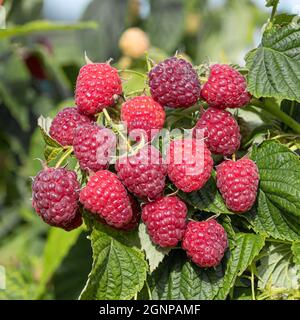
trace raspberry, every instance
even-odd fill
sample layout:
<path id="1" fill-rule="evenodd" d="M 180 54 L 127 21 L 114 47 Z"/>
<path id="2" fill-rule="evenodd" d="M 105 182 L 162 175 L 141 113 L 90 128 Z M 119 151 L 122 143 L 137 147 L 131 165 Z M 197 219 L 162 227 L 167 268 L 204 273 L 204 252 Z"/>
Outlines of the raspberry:
<path id="1" fill-rule="evenodd" d="M 221 109 L 230 108 L 238 108 L 244 106 L 250 102 L 251 96 L 247 91 L 247 84 L 244 76 L 234 69 L 228 65 L 214 64 L 210 69 L 210 74 L 208 80 L 204 85 L 201 91 L 201 97 L 211 106 L 216 107 Z"/>
<path id="2" fill-rule="evenodd" d="M 73 107 L 67 107 L 58 113 L 53 120 L 50 127 L 50 136 L 63 146 L 72 145 L 73 141 L 74 133 L 74 129 L 81 125 L 92 123 L 94 119 L 85 115 L 79 114 L 77 108 Z"/>
<path id="3" fill-rule="evenodd" d="M 133 215 L 129 197 L 125 188 L 115 174 L 106 170 L 101 170 L 92 175 L 85 188 L 82 189 L 80 193 L 80 201 L 86 209 L 102 218 L 110 225 L 117 228 L 122 228 L 131 221 Z"/>
<path id="4" fill-rule="evenodd" d="M 240 213 L 250 210 L 254 203 L 256 199 L 257 191 L 259 180 L 259 176 L 258 169 L 256 165 L 252 160 L 248 159 L 241 159 L 237 161 L 227 160 L 221 163 L 217 168 L 217 185 L 228 208 L 235 212 Z"/>
<path id="5" fill-rule="evenodd" d="M 213 165 L 213 160 L 210 152 L 206 146 L 202 141 L 194 139 L 179 139 L 171 142 L 168 154 L 168 176 L 177 188 L 185 192 L 190 192 L 201 189 L 210 177 Z"/>
<path id="6" fill-rule="evenodd" d="M 38 173 L 33 182 L 32 189 L 32 203 L 33 207 L 41 218 L 49 225 L 62 228 L 69 231 L 81 225 L 82 219 L 79 211 L 78 200 L 79 196 L 78 192 L 80 188 L 75 172 L 62 168 L 54 169 L 56 168 L 46 168 Z"/>
<path id="7" fill-rule="evenodd" d="M 125 56 L 131 57 L 134 58 L 138 58 L 144 55 L 147 50 L 149 49 L 150 43 L 149 39 L 147 35 L 144 31 L 139 28 L 135 27 L 131 28 L 126 29 L 124 32 L 121 36 L 119 42 L 119 46 Z"/>
<path id="8" fill-rule="evenodd" d="M 80 166 L 82 170 L 88 170 L 96 171 L 106 169 L 110 160 L 110 156 L 116 145 L 116 141 L 115 136 L 111 130 L 105 128 L 101 128 L 95 124 L 94 125 L 90 124 L 79 127 L 74 131 L 74 138 L 73 143 L 74 153 L 79 162 Z"/>
<path id="9" fill-rule="evenodd" d="M 213 219 L 208 221 L 194 222 L 189 222 L 187 226 L 186 231 L 184 235 L 182 243 L 182 247 L 187 253 L 194 263 L 204 268 L 209 267 L 214 267 L 218 265 L 221 261 L 228 246 L 227 234 L 223 227 Z"/>
<path id="10" fill-rule="evenodd" d="M 164 123 L 166 115 L 164 110 L 162 106 L 158 103 L 154 101 L 151 97 L 145 96 L 139 96 L 131 99 L 123 103 L 121 111 L 121 120 L 126 122 L 129 134 L 132 130 L 136 130 L 138 129 L 143 130 L 146 132 L 148 140 L 151 140 L 155 134 L 153 131 L 151 135 L 151 130 L 156 130 L 158 131 L 163 128 Z"/>
<path id="11" fill-rule="evenodd" d="M 140 220 L 141 214 L 141 209 L 134 197 L 129 194 L 130 204 L 131 202 L 132 214 L 132 218 L 129 223 L 122 227 L 121 230 L 126 231 L 130 231 L 134 229 L 138 226 Z"/>
<path id="12" fill-rule="evenodd" d="M 149 199 L 154 199 L 161 195 L 165 186 L 165 180 L 167 173 L 167 168 L 163 161 L 161 154 L 157 149 L 150 145 L 146 145 L 136 154 L 127 158 L 122 158 L 117 161 L 115 167 L 119 178 L 129 191 L 136 195 L 137 197 Z"/>
<path id="13" fill-rule="evenodd" d="M 140 220 L 141 215 L 141 211 L 140 207 L 137 202 L 132 195 L 128 194 L 132 210 L 132 216 L 131 220 L 128 223 L 121 227 L 120 226 L 116 227 L 114 226 L 110 226 L 118 230 L 127 231 L 131 231 L 135 229 L 138 225 Z M 107 225 L 106 221 L 102 218 L 99 216 L 97 216 L 97 221 L 103 224 Z"/>
<path id="14" fill-rule="evenodd" d="M 203 130 L 202 134 L 205 138 L 205 142 L 210 151 L 215 154 L 230 155 L 239 149 L 241 137 L 239 127 L 237 122 L 233 116 L 227 111 L 211 107 L 207 109 L 201 117 L 196 124 L 195 129 L 200 129 Z M 196 130 L 194 132 L 194 137 L 196 134 Z"/>
<path id="15" fill-rule="evenodd" d="M 75 93 L 75 100 L 80 112 L 89 115 L 94 115 L 105 108 L 114 105 L 118 97 L 122 92 L 121 80 L 119 76 L 118 71 L 107 63 L 90 63 L 81 68 L 77 79 Z"/>
<path id="16" fill-rule="evenodd" d="M 154 67 L 149 74 L 149 83 L 151 94 L 155 101 L 156 101 L 162 105 L 174 108 L 181 107 L 188 107 L 196 103 L 200 96 L 200 84 L 197 73 L 193 68 L 191 64 L 185 60 L 174 57 L 165 60 Z"/>
<path id="17" fill-rule="evenodd" d="M 182 238 L 184 234 L 186 226 L 187 206 L 178 197 L 174 196 L 168 196 L 159 199 L 154 202 L 146 204 L 142 211 L 142 221 L 146 224 L 148 233 L 152 241 L 156 244 L 162 247 L 175 247 Z"/>

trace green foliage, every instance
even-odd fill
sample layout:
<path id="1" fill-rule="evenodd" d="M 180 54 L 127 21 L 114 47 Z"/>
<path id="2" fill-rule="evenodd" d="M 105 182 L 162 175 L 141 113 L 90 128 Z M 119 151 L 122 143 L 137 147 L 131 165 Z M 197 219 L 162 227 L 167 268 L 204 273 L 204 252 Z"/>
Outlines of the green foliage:
<path id="1" fill-rule="evenodd" d="M 262 41 L 260 46 L 249 53 L 246 57 L 246 63 L 249 70 L 248 79 L 248 90 L 256 97 L 274 97 L 281 100 L 286 99 L 300 101 L 299 85 L 300 71 L 300 25 L 292 24 L 281 27 L 274 27 L 270 30 L 265 31 L 263 35 Z"/>
<path id="2" fill-rule="evenodd" d="M 146 29 L 149 34 L 152 43 L 156 46 L 163 49 L 168 53 L 172 54 L 176 51 L 179 40 L 182 36 L 183 32 L 184 17 L 183 6 L 182 1 L 178 0 L 167 0 L 163 1 L 157 0 L 151 0 L 151 15 L 149 18 Z"/>
<path id="3" fill-rule="evenodd" d="M 97 28 L 97 24 L 93 22 L 84 22 L 76 24 L 55 24 L 49 21 L 42 20 L 38 21 L 33 21 L 26 24 L 20 26 L 16 26 L 8 28 L 9 29 L 0 30 L 0 39 L 2 39 L 19 36 L 24 36 L 36 32 L 54 31 L 61 30 L 68 30 L 85 29 L 90 28 L 95 29 Z"/>
<path id="4" fill-rule="evenodd" d="M 139 237 L 141 245 L 141 249 L 144 250 L 145 255 L 147 260 L 149 264 L 149 269 L 150 273 L 154 271 L 163 260 L 165 256 L 169 253 L 171 249 L 169 248 L 161 248 L 153 244 L 146 230 L 146 226 L 145 225 L 141 223 L 139 226 Z"/>
<path id="5" fill-rule="evenodd" d="M 257 275 L 259 279 L 258 283 L 258 287 L 260 291 L 265 291 L 265 294 L 274 295 L 282 295 L 284 296 L 295 293 L 293 292 L 300 288 L 300 266 L 293 263 L 293 254 L 291 249 L 291 245 L 287 244 L 277 243 L 273 243 L 275 244 L 270 244 L 263 249 L 262 256 L 263 256 L 257 269 Z"/>
<path id="6" fill-rule="evenodd" d="M 120 235 L 120 232 L 113 231 L 109 227 L 105 227 L 100 225 L 95 226 L 91 234 L 91 243 L 93 251 L 93 266 L 86 285 L 80 297 L 82 299 L 107 299 L 111 300 L 120 299 L 130 299 L 143 288 L 147 273 L 148 266 L 141 251 L 135 247 L 130 246 L 130 242 L 125 235 Z"/>
<path id="7" fill-rule="evenodd" d="M 206 185 L 198 191 L 192 192 L 187 194 L 180 192 L 181 197 L 195 208 L 199 210 L 204 211 L 210 212 L 218 214 L 233 214 L 226 206 L 217 188 L 215 180 L 212 177 L 206 184 Z"/>
<path id="8" fill-rule="evenodd" d="M 221 264 L 214 269 L 210 268 L 206 269 L 201 269 L 187 259 L 185 255 L 181 252 L 177 252 L 170 254 L 154 273 L 153 276 L 153 299 L 170 299 L 174 300 L 179 299 L 207 300 L 216 299 L 222 300 L 226 298 L 231 288 L 234 284 L 236 277 L 242 274 L 252 262 L 255 257 L 257 256 L 264 245 L 264 237 L 257 235 L 251 234 L 237 233 L 235 241 L 230 240 L 230 249 L 227 253 Z"/>
<path id="9" fill-rule="evenodd" d="M 78 228 L 70 232 L 65 232 L 64 230 L 56 228 L 52 228 L 49 233 L 45 246 L 44 253 L 44 267 L 43 272 L 41 276 L 40 283 L 40 294 L 43 293 L 48 282 L 56 270 L 60 265 L 64 258 L 68 253 L 70 249 L 74 244 L 82 231 L 82 229 Z"/>
<path id="10" fill-rule="evenodd" d="M 256 209 L 251 211 L 247 216 L 256 231 L 260 233 L 264 233 L 278 239 L 295 240 L 299 239 L 300 233 L 300 227 L 299 222 L 295 221 L 299 218 L 300 176 L 300 163 L 297 155 L 291 151 L 286 146 L 274 141 L 266 141 L 252 152 L 252 158 L 256 163 L 259 169 L 260 181 L 259 191 Z"/>

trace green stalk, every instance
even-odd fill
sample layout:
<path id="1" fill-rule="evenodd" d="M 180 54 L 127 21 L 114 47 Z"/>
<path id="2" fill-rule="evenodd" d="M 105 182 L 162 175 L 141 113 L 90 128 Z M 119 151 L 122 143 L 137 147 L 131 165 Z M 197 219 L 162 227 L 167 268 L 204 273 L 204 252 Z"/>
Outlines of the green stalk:
<path id="1" fill-rule="evenodd" d="M 262 102 L 258 100 L 254 99 L 256 100 L 251 101 L 251 104 L 264 110 L 265 110 L 276 117 L 280 120 L 290 128 L 294 130 L 297 134 L 300 134 L 300 124 L 291 117 L 282 111 L 280 110 L 279 106 L 274 103 L 271 101 L 265 100 Z"/>
<path id="2" fill-rule="evenodd" d="M 278 3 L 279 5 L 279 0 L 277 0 L 273 6 L 270 19 L 270 22 L 272 22 L 274 18 L 277 11 Z"/>
<path id="3" fill-rule="evenodd" d="M 55 168 L 59 168 L 63 162 L 73 151 L 73 147 L 71 147 L 67 149 L 66 150 L 62 156 L 58 161 L 55 166 Z"/>
<path id="4" fill-rule="evenodd" d="M 132 148 L 128 140 L 127 139 L 119 129 L 113 121 L 108 113 L 106 109 L 103 109 L 102 111 L 104 115 L 104 116 L 109 124 L 113 130 L 119 134 L 122 139 L 126 142 L 128 149 L 131 153 L 132 149 Z"/>

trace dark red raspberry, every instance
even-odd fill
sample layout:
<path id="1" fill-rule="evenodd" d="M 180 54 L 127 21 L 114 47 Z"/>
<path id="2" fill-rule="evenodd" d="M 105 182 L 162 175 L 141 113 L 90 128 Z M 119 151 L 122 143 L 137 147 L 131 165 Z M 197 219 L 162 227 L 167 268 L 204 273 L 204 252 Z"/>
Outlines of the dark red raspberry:
<path id="1" fill-rule="evenodd" d="M 90 63 L 81 68 L 77 79 L 75 93 L 75 101 L 80 112 L 89 115 L 93 115 L 114 104 L 122 92 L 121 80 L 119 76 L 118 71 L 107 63 Z"/>
<path id="2" fill-rule="evenodd" d="M 141 209 L 139 205 L 132 195 L 129 194 L 129 197 L 132 209 L 132 218 L 128 224 L 124 225 L 121 229 L 121 230 L 126 231 L 131 231 L 137 228 L 138 225 L 141 217 Z"/>
<path id="3" fill-rule="evenodd" d="M 140 130 L 145 130 L 141 131 L 142 135 L 145 131 L 147 135 L 147 139 L 150 140 L 155 136 L 156 132 L 162 129 L 164 124 L 165 118 L 165 112 L 162 106 L 158 103 L 154 101 L 151 97 L 145 96 L 139 96 L 131 99 L 123 103 L 121 111 L 121 120 L 126 122 L 127 128 L 129 133 L 134 130 L 137 132 Z M 151 133 L 151 130 L 155 130 Z"/>
<path id="4" fill-rule="evenodd" d="M 46 168 L 38 173 L 33 182 L 32 189 L 32 205 L 40 217 L 49 225 L 62 228 L 69 231 L 81 225 L 82 220 L 78 204 L 80 186 L 77 180 L 76 172 L 61 168 Z"/>
<path id="5" fill-rule="evenodd" d="M 188 256 L 192 259 L 193 262 L 203 268 L 210 267 L 214 267 L 220 264 L 220 263 L 228 246 L 227 232 L 224 229 L 216 220 L 213 219 L 208 221 L 194 222 L 189 222 L 187 226 L 186 231 L 183 238 L 182 244 L 182 248 L 186 251 Z"/>
<path id="6" fill-rule="evenodd" d="M 125 188 L 115 174 L 107 170 L 101 170 L 92 175 L 86 186 L 80 191 L 80 201 L 86 209 L 102 218 L 110 225 L 117 228 L 122 228 L 131 221 L 133 215 L 129 197 Z"/>
<path id="7" fill-rule="evenodd" d="M 157 149 L 150 145 L 146 145 L 136 154 L 132 156 L 120 158 L 116 163 L 115 167 L 119 178 L 129 191 L 136 195 L 138 198 L 154 199 L 161 195 L 165 186 L 165 180 L 167 173 L 167 168 L 163 161 L 161 154 Z"/>
<path id="8" fill-rule="evenodd" d="M 156 244 L 162 247 L 172 247 L 176 246 L 183 236 L 186 228 L 186 224 L 187 208 L 184 202 L 175 196 L 167 196 L 145 205 L 142 211 L 142 219 L 145 224 L 147 228 L 148 233 L 152 241 Z"/>
<path id="9" fill-rule="evenodd" d="M 197 135 L 197 130 L 194 130 L 194 136 L 199 135 L 197 136 L 201 138 L 205 137 L 205 142 L 210 151 L 215 154 L 230 155 L 237 151 L 240 146 L 241 137 L 239 127 L 237 122 L 233 116 L 227 111 L 211 107 L 207 109 L 201 117 L 196 124 L 195 129 L 200 129 Z"/>
<path id="10" fill-rule="evenodd" d="M 194 139 L 179 139 L 171 142 L 167 157 L 168 159 L 168 176 L 177 188 L 185 192 L 190 192 L 201 189 L 210 177 L 213 166 L 213 160 L 210 152 L 206 146 L 202 141 Z"/>
<path id="11" fill-rule="evenodd" d="M 74 129 L 81 125 L 92 123 L 94 119 L 85 115 L 79 114 L 77 108 L 73 107 L 67 107 L 58 113 L 53 120 L 50 127 L 50 136 L 63 146 L 72 145 L 73 141 L 74 133 Z"/>
<path id="12" fill-rule="evenodd" d="M 193 68 L 191 64 L 185 60 L 172 57 L 156 65 L 149 73 L 149 84 L 152 97 L 163 106 L 166 106 L 174 108 L 183 107 L 188 107 L 196 103 L 200 96 L 200 84 L 197 73 Z"/>
<path id="13" fill-rule="evenodd" d="M 256 165 L 252 160 L 248 159 L 241 159 L 237 161 L 227 160 L 221 163 L 217 168 L 217 185 L 228 208 L 235 212 L 240 213 L 245 212 L 251 209 L 256 199 L 257 191 L 259 180 L 259 176 L 258 169 Z"/>
<path id="14" fill-rule="evenodd" d="M 78 127 L 74 132 L 74 138 L 73 143 L 74 153 L 79 162 L 80 166 L 82 170 L 87 170 L 96 171 L 106 169 L 110 160 L 110 157 L 115 149 L 116 145 L 116 139 L 114 133 L 110 130 L 106 128 L 101 128 L 96 124 L 91 124 Z"/>
<path id="15" fill-rule="evenodd" d="M 250 102 L 251 96 L 247 91 L 247 84 L 244 76 L 234 69 L 228 65 L 214 64 L 210 69 L 210 74 L 208 80 L 204 85 L 201 91 L 201 96 L 209 105 L 215 107 L 222 109 L 229 108 L 238 108 L 244 106 Z"/>

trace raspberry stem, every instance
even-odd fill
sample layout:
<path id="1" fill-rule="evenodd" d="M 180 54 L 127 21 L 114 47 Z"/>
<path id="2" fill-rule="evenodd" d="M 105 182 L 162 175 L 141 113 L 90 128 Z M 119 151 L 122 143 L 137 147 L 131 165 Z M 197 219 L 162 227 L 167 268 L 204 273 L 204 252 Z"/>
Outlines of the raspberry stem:
<path id="1" fill-rule="evenodd" d="M 63 162 L 73 151 L 73 147 L 70 147 L 67 149 L 66 150 L 62 156 L 58 161 L 55 166 L 55 168 L 59 168 Z"/>
<path id="2" fill-rule="evenodd" d="M 250 104 L 263 109 L 264 110 L 275 116 L 290 128 L 294 130 L 296 133 L 300 134 L 300 124 L 287 114 L 285 112 L 281 111 L 280 106 L 275 102 L 271 100 L 264 99 L 263 101 L 260 101 L 256 99 L 253 99 Z"/>
<path id="3" fill-rule="evenodd" d="M 103 109 L 102 111 L 107 121 L 114 131 L 116 131 L 123 140 L 125 141 L 130 152 L 132 151 L 132 148 L 128 140 L 119 129 L 113 121 L 110 116 L 106 109 Z"/>

